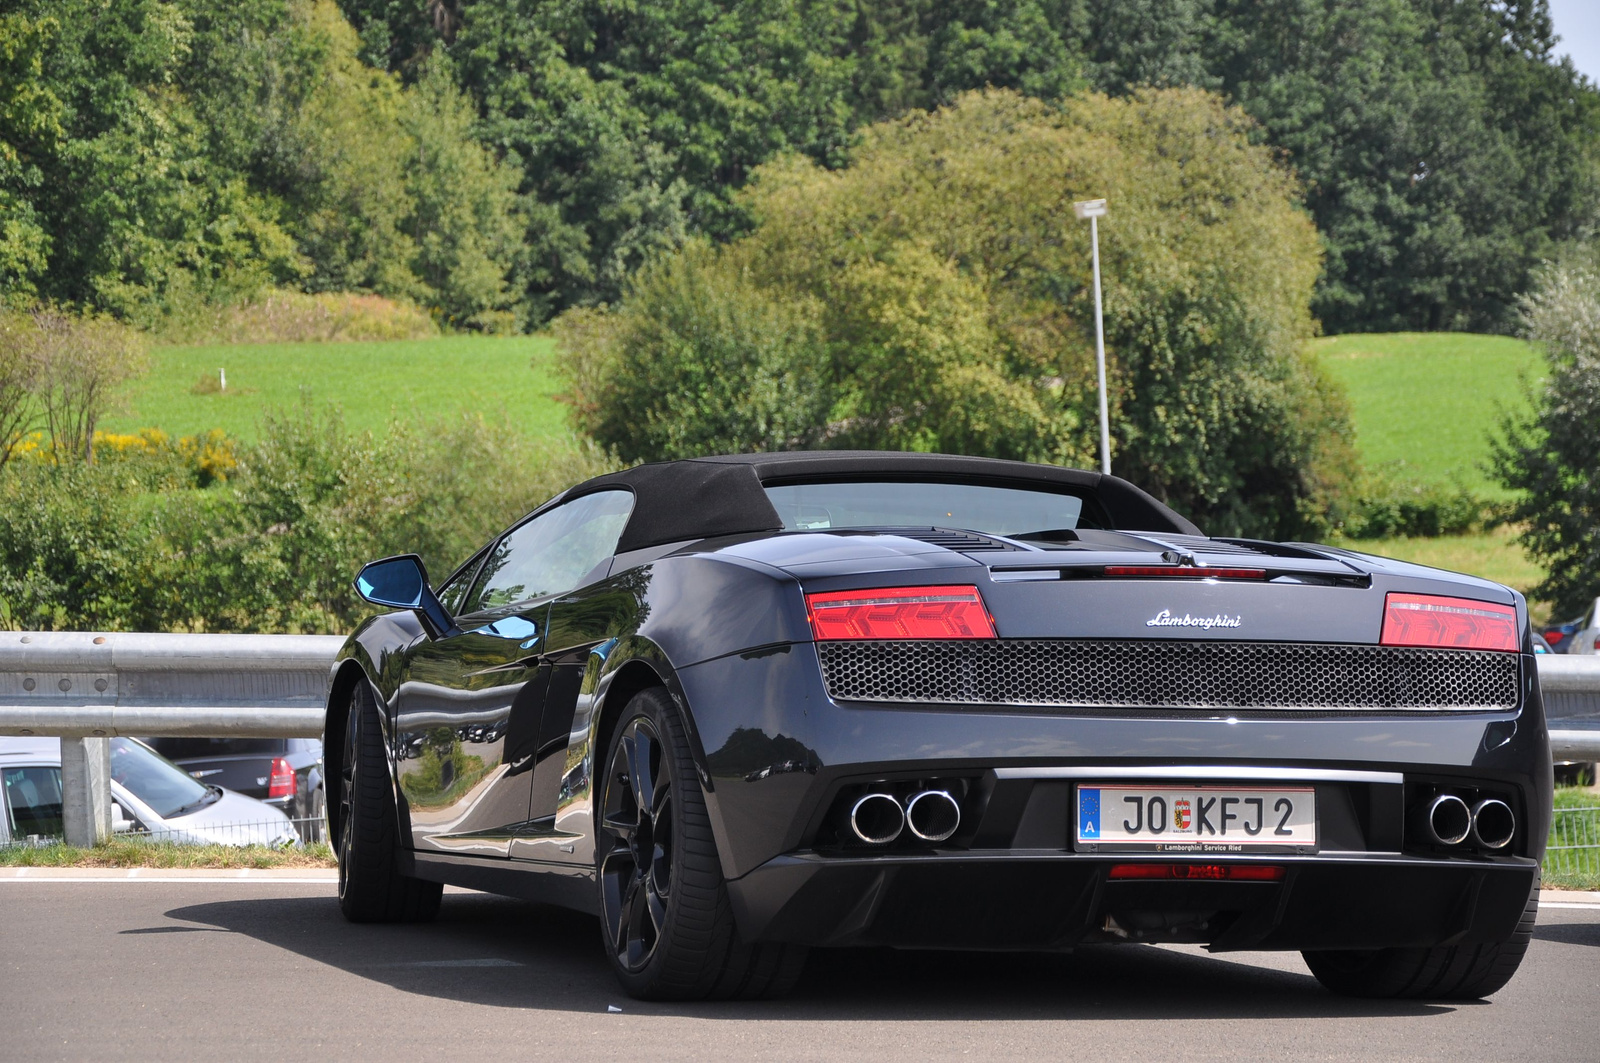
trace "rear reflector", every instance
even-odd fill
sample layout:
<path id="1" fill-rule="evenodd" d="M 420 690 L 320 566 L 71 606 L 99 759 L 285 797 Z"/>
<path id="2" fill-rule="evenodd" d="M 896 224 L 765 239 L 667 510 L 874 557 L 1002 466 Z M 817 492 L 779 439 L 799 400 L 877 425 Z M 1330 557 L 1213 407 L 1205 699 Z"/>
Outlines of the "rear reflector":
<path id="1" fill-rule="evenodd" d="M 270 773 L 267 797 L 272 798 L 289 797 L 295 794 L 295 771 L 285 757 L 278 757 L 273 760 Z"/>
<path id="2" fill-rule="evenodd" d="M 1112 865 L 1109 877 L 1114 880 L 1200 880 L 1223 881 L 1281 881 L 1286 871 L 1282 866 L 1254 864 L 1194 864 L 1130 863 Z"/>
<path id="3" fill-rule="evenodd" d="M 1112 565 L 1104 567 L 1104 575 L 1108 577 L 1157 577 L 1195 579 L 1265 579 L 1266 570 L 1249 568 L 1224 568 L 1181 566 L 1131 566 Z"/>
<path id="4" fill-rule="evenodd" d="M 808 615 L 816 640 L 841 639 L 879 640 L 888 639 L 995 639 L 993 623 L 975 586 L 894 587 L 890 588 L 816 593 L 806 595 Z"/>
<path id="5" fill-rule="evenodd" d="M 1386 597 L 1381 643 L 1386 645 L 1491 650 L 1515 652 L 1519 649 L 1516 611 L 1514 607 L 1460 598 L 1402 593 L 1389 593 Z"/>

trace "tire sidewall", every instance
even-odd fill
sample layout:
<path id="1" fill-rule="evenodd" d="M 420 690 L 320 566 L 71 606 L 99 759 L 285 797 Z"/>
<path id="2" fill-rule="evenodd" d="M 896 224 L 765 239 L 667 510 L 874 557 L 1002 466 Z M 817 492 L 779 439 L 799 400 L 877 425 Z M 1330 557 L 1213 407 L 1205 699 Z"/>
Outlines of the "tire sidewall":
<path id="1" fill-rule="evenodd" d="M 608 742 L 601 790 L 597 797 L 595 817 L 595 877 L 601 922 L 601 933 L 608 961 L 627 991 L 638 996 L 650 996 L 669 961 L 682 898 L 680 853 L 674 850 L 663 926 L 651 957 L 641 969 L 632 972 L 622 964 L 605 907 L 605 885 L 601 871 L 604 859 L 619 842 L 601 826 L 612 782 L 612 767 L 624 736 L 635 719 L 647 719 L 656 734 L 673 791 L 671 805 L 671 830 L 675 846 L 685 835 L 685 803 L 682 798 L 685 786 L 699 786 L 691 765 L 680 764 L 677 752 L 683 729 L 669 707 L 662 704 L 667 694 L 651 689 L 634 696 L 619 717 Z"/>

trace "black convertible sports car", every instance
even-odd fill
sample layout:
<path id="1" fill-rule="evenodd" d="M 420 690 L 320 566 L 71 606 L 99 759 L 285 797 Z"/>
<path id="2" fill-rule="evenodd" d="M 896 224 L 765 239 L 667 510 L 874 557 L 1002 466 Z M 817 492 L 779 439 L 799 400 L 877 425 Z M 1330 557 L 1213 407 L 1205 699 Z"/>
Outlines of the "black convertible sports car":
<path id="1" fill-rule="evenodd" d="M 324 732 L 343 910 L 354 921 L 429 919 L 446 882 L 594 911 L 622 985 L 638 997 L 756 996 L 784 991 L 812 946 L 863 944 L 996 950 L 1062 950 L 1084 942 L 1203 942 L 1215 950 L 1302 950 L 1314 975 L 1337 993 L 1469 998 L 1494 992 L 1513 975 L 1531 934 L 1551 800 L 1551 761 L 1523 598 L 1495 583 L 1321 546 L 1212 538 L 1136 487 L 1115 477 L 1031 464 L 935 455 L 831 452 L 719 457 L 647 465 L 587 481 L 548 501 L 433 589 L 415 556 L 374 561 L 356 580 L 366 599 L 397 610 L 368 620 L 346 643 L 334 672 Z"/>

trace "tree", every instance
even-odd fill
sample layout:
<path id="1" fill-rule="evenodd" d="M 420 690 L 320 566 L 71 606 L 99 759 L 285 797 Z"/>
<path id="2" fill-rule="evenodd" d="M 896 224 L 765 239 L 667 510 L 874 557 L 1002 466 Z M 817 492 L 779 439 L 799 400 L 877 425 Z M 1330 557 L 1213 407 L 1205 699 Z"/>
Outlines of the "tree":
<path id="1" fill-rule="evenodd" d="M 1328 331 L 1416 329 L 1505 329 L 1515 327 L 1515 301 L 1537 263 L 1592 222 L 1596 206 L 1596 145 L 1600 143 L 1600 98 L 1567 63 L 1551 60 L 1552 33 L 1545 0 L 1217 0 L 1207 51 L 1209 67 L 1229 95 L 1259 122 L 1267 141 L 1283 149 L 1307 187 L 1307 203 L 1326 241 L 1329 256 L 1314 308 Z"/>
<path id="2" fill-rule="evenodd" d="M 1544 269 L 1534 290 L 1521 303 L 1527 336 L 1542 345 L 1550 374 L 1536 394 L 1533 412 L 1525 417 L 1507 419 L 1494 451 L 1494 466 L 1503 484 L 1519 494 L 1509 519 L 1525 527 L 1519 539 L 1529 554 L 1545 564 L 1549 574 L 1533 593 L 1552 603 L 1558 616 L 1578 612 L 1592 602 L 1600 585 L 1600 478 L 1595 471 L 1595 455 L 1600 452 L 1600 268 L 1591 254 L 1587 260 Z"/>
<path id="3" fill-rule="evenodd" d="M 756 223 L 752 233 L 723 247 L 690 249 L 646 269 L 616 310 L 565 317 L 557 326 L 573 372 L 572 397 L 580 426 L 628 460 L 689 456 L 707 449 L 781 449 L 805 444 L 931 450 L 1092 466 L 1095 452 L 1094 373 L 1086 227 L 1071 221 L 1070 202 L 1104 193 L 1114 213 L 1103 229 L 1116 469 L 1217 532 L 1293 535 L 1312 528 L 1349 473 L 1337 442 L 1348 431 L 1340 401 L 1302 353 L 1313 326 L 1307 308 L 1319 261 L 1315 232 L 1297 206 L 1297 187 L 1267 149 L 1250 145 L 1248 119 L 1202 91 L 1174 90 L 1115 100 L 1092 95 L 1053 106 L 1001 91 L 967 94 L 949 108 L 868 128 L 849 168 L 831 172 L 795 156 L 763 166 L 742 201 Z M 743 426 L 772 424 L 784 386 L 795 396 L 787 409 L 826 411 L 824 420 L 792 420 L 775 433 Z"/>
<path id="4" fill-rule="evenodd" d="M 44 176 L 37 159 L 52 152 L 63 133 L 60 121 L 62 105 L 44 82 L 42 57 L 58 28 L 54 18 L 30 19 L 16 12 L 0 16 L 0 310 L 10 298 L 32 295 L 46 264 L 50 240 L 32 200 Z"/>

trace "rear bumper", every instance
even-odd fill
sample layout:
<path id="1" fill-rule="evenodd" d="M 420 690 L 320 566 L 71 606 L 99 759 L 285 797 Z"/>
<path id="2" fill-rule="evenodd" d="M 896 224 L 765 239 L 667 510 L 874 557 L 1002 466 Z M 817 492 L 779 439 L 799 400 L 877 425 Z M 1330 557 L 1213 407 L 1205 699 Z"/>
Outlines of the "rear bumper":
<path id="1" fill-rule="evenodd" d="M 1217 950 L 1298 950 L 1421 947 L 1494 942 L 1510 937 L 1538 880 L 1538 865 L 1530 859 L 1459 860 L 1391 856 L 1271 858 L 1258 861 L 1285 867 L 1282 882 L 1112 881 L 1108 873 L 1114 861 L 1103 855 L 1009 852 L 1002 855 L 946 852 L 904 857 L 843 857 L 803 854 L 780 856 L 727 886 L 742 932 L 750 939 L 812 944 L 1003 950 L 1062 950 L 1081 943 L 1118 940 L 1202 942 Z"/>

